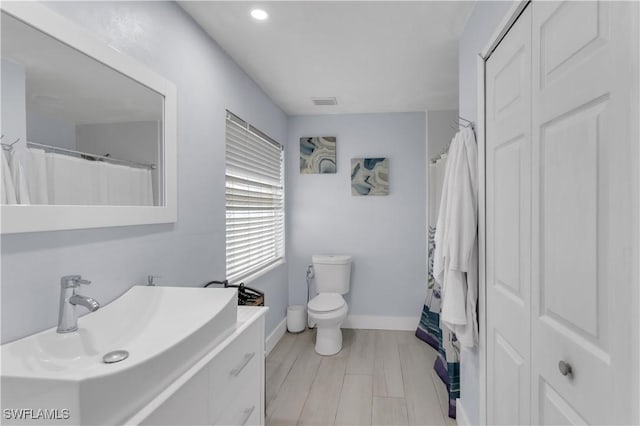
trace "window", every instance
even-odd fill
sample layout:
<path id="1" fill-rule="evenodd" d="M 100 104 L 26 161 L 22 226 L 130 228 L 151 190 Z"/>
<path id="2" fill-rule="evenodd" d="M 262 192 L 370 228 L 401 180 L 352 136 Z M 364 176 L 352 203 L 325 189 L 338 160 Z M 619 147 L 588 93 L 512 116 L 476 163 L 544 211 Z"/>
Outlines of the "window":
<path id="1" fill-rule="evenodd" d="M 226 127 L 226 158 L 225 181 L 226 219 L 226 278 L 233 284 L 259 273 L 284 260 L 284 151 L 281 145 L 230 112 L 227 112 Z"/>

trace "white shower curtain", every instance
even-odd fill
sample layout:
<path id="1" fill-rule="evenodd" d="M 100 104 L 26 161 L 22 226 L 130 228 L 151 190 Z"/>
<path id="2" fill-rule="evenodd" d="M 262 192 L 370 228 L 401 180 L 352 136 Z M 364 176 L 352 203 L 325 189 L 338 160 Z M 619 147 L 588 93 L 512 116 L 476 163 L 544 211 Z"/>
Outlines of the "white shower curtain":
<path id="1" fill-rule="evenodd" d="M 24 150 L 15 149 L 11 152 L 10 169 L 16 195 L 16 200 L 18 204 L 26 205 L 31 204 L 31 201 L 25 172 L 23 164 Z"/>
<path id="2" fill-rule="evenodd" d="M 84 159 L 56 153 L 48 153 L 46 162 L 49 187 L 49 203 L 59 205 L 88 205 L 105 204 L 106 198 L 101 186 L 100 166 Z"/>
<path id="3" fill-rule="evenodd" d="M 43 150 L 30 148 L 27 150 L 28 154 L 28 169 L 27 180 L 32 204 L 49 204 L 49 183 L 47 175 L 47 167 L 46 163 L 47 159 L 47 153 Z"/>
<path id="4" fill-rule="evenodd" d="M 100 161 L 93 161 L 62 154 L 46 152 L 39 149 L 29 148 L 28 184 L 33 204 L 72 205 L 116 205 L 149 206 L 153 205 L 152 169 L 133 167 Z"/>
<path id="5" fill-rule="evenodd" d="M 440 327 L 441 297 L 441 287 L 433 277 L 433 265 L 435 246 L 435 234 L 442 193 L 445 172 L 447 165 L 447 154 L 444 154 L 429 164 L 429 185 L 428 240 L 428 266 L 427 291 L 420 322 L 416 331 L 416 336 L 430 345 L 439 352 L 433 367 L 446 386 L 449 394 L 448 415 L 452 418 L 456 418 L 456 399 L 460 397 L 459 376 L 459 346 L 454 334 L 449 329 Z"/>
<path id="6" fill-rule="evenodd" d="M 7 153 L 3 148 L 1 155 L 2 155 L 1 162 L 0 171 L 1 183 L 1 198 L 2 204 L 17 204 L 17 199 L 12 175 L 11 170 L 9 166 L 9 161 L 7 157 Z"/>
<path id="7" fill-rule="evenodd" d="M 101 165 L 101 170 L 104 175 L 103 181 L 105 185 L 107 204 L 116 205 L 153 205 L 152 183 L 151 170 L 107 163 L 102 162 Z"/>

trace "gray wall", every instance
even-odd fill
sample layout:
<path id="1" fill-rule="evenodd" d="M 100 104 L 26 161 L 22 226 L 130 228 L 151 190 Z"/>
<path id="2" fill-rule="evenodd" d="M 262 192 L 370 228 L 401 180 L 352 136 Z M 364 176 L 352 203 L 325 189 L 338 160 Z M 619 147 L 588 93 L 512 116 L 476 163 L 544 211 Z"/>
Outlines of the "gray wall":
<path id="1" fill-rule="evenodd" d="M 1 128 L 1 132 L 4 136 L 1 142 L 12 144 L 18 137 L 22 140 L 14 146 L 16 147 L 24 145 L 24 140 L 26 136 L 26 128 L 25 113 L 26 109 L 25 100 L 26 93 L 25 72 L 24 66 L 2 58 L 0 75 L 1 79 Z"/>
<path id="2" fill-rule="evenodd" d="M 29 142 L 34 142 L 74 150 L 76 149 L 76 124 L 61 117 L 56 117 L 34 108 L 27 108 L 26 114 L 27 136 Z"/>
<path id="3" fill-rule="evenodd" d="M 427 150 L 427 155 L 430 160 L 438 156 L 447 150 L 450 143 L 457 130 L 456 127 L 458 112 L 457 110 L 440 110 L 436 111 L 427 111 L 427 139 L 428 143 Z"/>
<path id="4" fill-rule="evenodd" d="M 291 117 L 287 150 L 287 205 L 290 300 L 291 304 L 305 304 L 306 298 L 305 272 L 313 254 L 348 254 L 354 257 L 352 272 L 351 291 L 346 297 L 351 315 L 403 317 L 419 317 L 425 296 L 426 234 L 425 194 L 426 190 L 425 113 L 396 113 L 392 114 L 353 114 Z M 389 157 L 390 191 L 389 196 L 352 196 L 350 185 L 350 159 L 357 157 Z M 299 174 L 299 138 L 305 136 L 337 136 L 337 174 Z"/>
<path id="5" fill-rule="evenodd" d="M 66 16 L 116 48 L 136 58 L 176 84 L 178 96 L 178 222 L 174 224 L 123 227 L 102 229 L 2 235 L 1 310 L 2 342 L 7 342 L 55 325 L 57 318 L 60 276 L 77 273 L 93 281 L 92 285 L 81 290 L 104 304 L 111 301 L 133 285 L 145 283 L 147 274 L 160 274 L 159 285 L 197 286 L 210 279 L 223 278 L 225 273 L 224 153 L 225 109 L 229 109 L 284 144 L 287 133 L 287 117 L 225 53 L 174 2 L 46 2 L 45 5 Z M 252 283 L 265 291 L 267 304 L 271 306 L 267 319 L 267 334 L 284 318 L 288 298 L 286 265 L 282 265 Z"/>
<path id="6" fill-rule="evenodd" d="M 77 149 L 81 151 L 101 155 L 108 153 L 114 158 L 148 164 L 157 162 L 160 131 L 160 123 L 156 121 L 144 121 L 142 122 L 102 123 L 90 124 L 80 124 L 75 127 Z"/>
<path id="7" fill-rule="evenodd" d="M 486 45 L 505 15 L 512 5 L 512 1 L 478 1 L 466 25 L 459 44 L 459 111 L 461 116 L 474 122 L 478 122 L 477 109 L 477 60 L 478 54 Z M 461 403 L 472 424 L 479 424 L 479 398 L 480 394 L 479 379 L 479 353 L 477 348 L 470 350 L 462 349 L 461 354 L 460 378 L 461 384 Z"/>

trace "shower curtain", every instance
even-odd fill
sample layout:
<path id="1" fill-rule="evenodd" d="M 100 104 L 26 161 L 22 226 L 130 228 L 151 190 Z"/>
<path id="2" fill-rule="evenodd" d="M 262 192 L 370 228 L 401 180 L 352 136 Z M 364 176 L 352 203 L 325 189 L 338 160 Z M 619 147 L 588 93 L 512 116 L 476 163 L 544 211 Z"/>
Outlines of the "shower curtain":
<path id="1" fill-rule="evenodd" d="M 446 385 L 449 396 L 449 417 L 456 418 L 456 399 L 460 397 L 459 376 L 459 345 L 455 336 L 447 327 L 440 328 L 440 318 L 441 288 L 433 276 L 433 259 L 435 248 L 435 233 L 443 182 L 447 159 L 446 153 L 429 165 L 429 202 L 428 251 L 427 294 L 423 308 L 420 322 L 415 335 L 438 351 L 438 356 L 435 361 L 434 368 L 441 379 Z"/>
<path id="2" fill-rule="evenodd" d="M 152 176 L 152 169 L 133 167 L 100 161 L 94 161 L 62 154 L 47 152 L 41 149 L 27 148 L 29 161 L 27 178 L 32 204 L 71 205 L 105 205 L 150 206 L 154 205 Z"/>

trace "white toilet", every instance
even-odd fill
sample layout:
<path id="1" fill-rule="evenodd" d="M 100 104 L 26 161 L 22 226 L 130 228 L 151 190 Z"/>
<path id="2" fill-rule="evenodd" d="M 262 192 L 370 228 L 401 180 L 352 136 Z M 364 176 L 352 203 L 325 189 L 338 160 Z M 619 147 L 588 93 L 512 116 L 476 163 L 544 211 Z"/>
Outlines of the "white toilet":
<path id="1" fill-rule="evenodd" d="M 348 293 L 350 285 L 351 266 L 352 260 L 351 256 L 339 255 L 313 255 L 312 259 L 318 295 L 308 302 L 308 314 L 310 325 L 317 327 L 315 351 L 321 355 L 332 355 L 338 353 L 342 346 L 342 335 L 340 327 L 347 315 L 348 307 L 342 295 Z"/>

